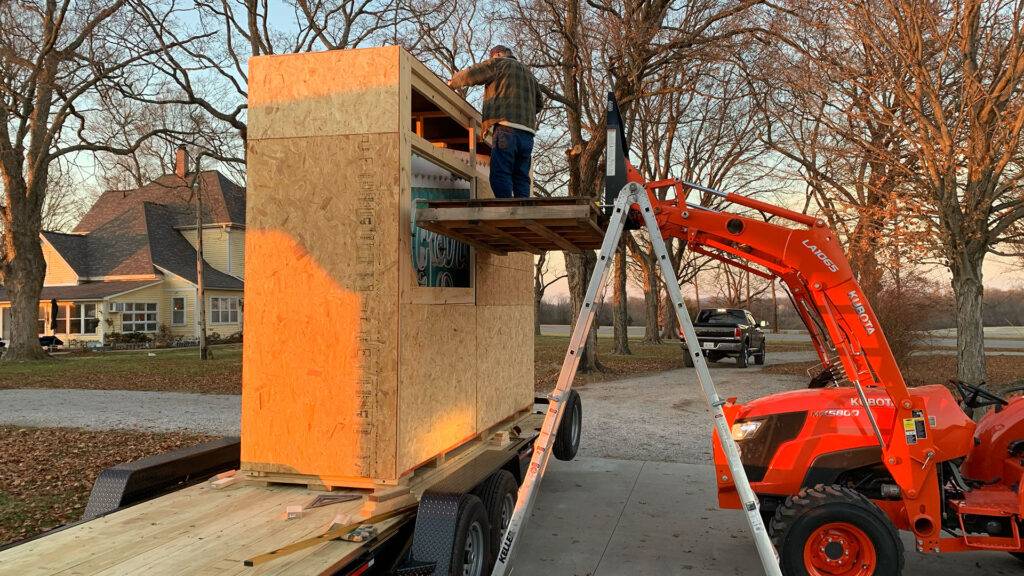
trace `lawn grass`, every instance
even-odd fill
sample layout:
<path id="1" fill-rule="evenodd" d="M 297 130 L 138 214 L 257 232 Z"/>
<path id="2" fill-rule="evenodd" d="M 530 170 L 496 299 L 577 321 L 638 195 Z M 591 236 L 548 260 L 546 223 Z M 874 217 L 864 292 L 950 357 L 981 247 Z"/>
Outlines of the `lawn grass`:
<path id="1" fill-rule="evenodd" d="M 0 426 L 0 545 L 26 538 L 80 518 L 95 479 L 101 470 L 114 465 L 208 440 L 208 436 L 177 433 L 157 434 L 134 431 L 89 431 L 67 428 L 28 428 Z"/>
<path id="2" fill-rule="evenodd" d="M 192 393 L 239 394 L 241 390 L 241 345 L 214 346 L 211 361 L 199 361 L 197 349 L 172 349 L 114 352 L 86 352 L 55 356 L 43 361 L 8 363 L 0 362 L 0 389 L 23 388 L 64 388 L 112 390 L 169 391 Z M 630 340 L 631 356 L 613 355 L 614 341 L 610 338 L 598 338 L 599 360 L 604 370 L 577 374 L 576 386 L 683 367 L 679 341 L 667 341 L 661 344 L 644 343 L 640 338 Z M 554 385 L 569 343 L 569 336 L 537 336 L 535 343 L 535 389 L 548 392 Z M 808 343 L 770 343 L 770 351 L 812 350 Z"/>
<path id="3" fill-rule="evenodd" d="M 53 356 L 47 360 L 24 362 L 0 362 L 0 388 L 73 388 L 82 389 L 170 391 L 227 394 L 239 394 L 241 389 L 241 344 L 211 347 L 212 358 L 204 362 L 198 358 L 198 348 L 110 352 L 86 352 Z"/>

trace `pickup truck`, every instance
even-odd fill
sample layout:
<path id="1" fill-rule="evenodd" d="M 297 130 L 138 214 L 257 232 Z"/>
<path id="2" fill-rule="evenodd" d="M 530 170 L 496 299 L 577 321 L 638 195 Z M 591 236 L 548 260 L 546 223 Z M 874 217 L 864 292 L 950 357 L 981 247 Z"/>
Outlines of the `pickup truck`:
<path id="1" fill-rule="evenodd" d="M 765 361 L 765 336 L 763 330 L 769 324 L 765 321 L 756 322 L 749 310 L 734 308 L 708 308 L 699 310 L 694 325 L 700 346 L 709 362 L 714 362 L 726 356 L 736 357 L 737 367 L 744 368 L 748 366 L 748 359 L 752 356 L 756 365 L 762 365 Z M 688 343 L 683 340 L 685 366 L 694 367 L 693 357 L 689 352 Z"/>

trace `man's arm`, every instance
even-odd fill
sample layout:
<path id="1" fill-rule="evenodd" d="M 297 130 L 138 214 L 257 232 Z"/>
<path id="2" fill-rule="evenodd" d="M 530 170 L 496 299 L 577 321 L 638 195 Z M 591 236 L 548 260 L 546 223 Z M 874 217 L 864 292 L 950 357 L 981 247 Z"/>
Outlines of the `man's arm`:
<path id="1" fill-rule="evenodd" d="M 456 89 L 471 86 L 487 84 L 494 79 L 495 73 L 494 59 L 488 59 L 488 60 L 466 68 L 456 73 L 448 83 L 451 88 Z"/>

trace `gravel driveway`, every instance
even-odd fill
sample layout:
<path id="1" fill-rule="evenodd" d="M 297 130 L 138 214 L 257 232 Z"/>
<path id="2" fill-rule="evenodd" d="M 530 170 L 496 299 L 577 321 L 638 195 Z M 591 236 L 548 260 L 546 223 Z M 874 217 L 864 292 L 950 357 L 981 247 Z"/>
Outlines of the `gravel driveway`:
<path id="1" fill-rule="evenodd" d="M 617 381 L 597 383 L 578 389 L 583 401 L 584 425 L 580 451 L 581 456 L 700 464 L 712 463 L 710 439 L 712 420 L 693 368 L 676 370 Z M 727 359 L 710 365 L 712 376 L 722 398 L 735 396 L 743 401 L 782 391 L 804 388 L 808 379 L 802 377 L 763 374 L 760 367 L 736 368 L 733 360 Z M 816 357 L 813 352 L 779 352 L 768 354 L 767 364 L 801 361 L 813 361 Z"/>
<path id="2" fill-rule="evenodd" d="M 239 435 L 240 395 L 215 395 L 163 392 L 119 391 L 64 389 L 0 389 L 0 424 L 34 427 L 74 427 L 98 430 L 111 429 L 134 429 L 154 432 L 177 431 L 188 431 L 218 435 Z"/>

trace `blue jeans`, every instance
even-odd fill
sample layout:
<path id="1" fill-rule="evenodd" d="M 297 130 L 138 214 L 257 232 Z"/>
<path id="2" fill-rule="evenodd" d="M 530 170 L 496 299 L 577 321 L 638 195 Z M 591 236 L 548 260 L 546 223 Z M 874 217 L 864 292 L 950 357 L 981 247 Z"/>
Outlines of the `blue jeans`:
<path id="1" fill-rule="evenodd" d="M 534 135 L 526 131 L 496 124 L 493 128 L 493 134 L 489 181 L 495 198 L 528 198 L 530 194 L 530 180 L 529 176 L 534 140 Z"/>

